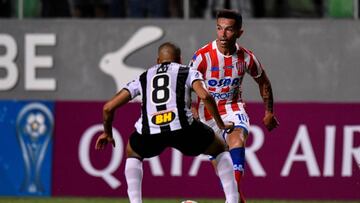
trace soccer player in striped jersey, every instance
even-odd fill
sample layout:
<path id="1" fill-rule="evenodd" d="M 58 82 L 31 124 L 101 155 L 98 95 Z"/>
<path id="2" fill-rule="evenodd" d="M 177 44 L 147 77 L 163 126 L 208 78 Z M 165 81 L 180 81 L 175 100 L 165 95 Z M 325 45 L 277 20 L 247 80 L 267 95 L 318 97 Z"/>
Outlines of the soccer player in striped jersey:
<path id="1" fill-rule="evenodd" d="M 228 146 L 233 162 L 233 168 L 240 195 L 240 202 L 245 203 L 245 198 L 241 191 L 240 183 L 245 167 L 245 143 L 249 130 L 249 119 L 244 107 L 243 99 L 241 95 L 242 91 L 241 85 L 245 73 L 249 74 L 259 85 L 260 94 L 265 104 L 265 114 L 263 122 L 269 131 L 277 127 L 279 124 L 274 114 L 273 107 L 273 97 L 271 84 L 261 64 L 252 52 L 245 48 L 238 45 L 235 41 L 243 34 L 242 25 L 242 16 L 238 12 L 230 10 L 220 10 L 217 15 L 217 39 L 209 43 L 196 51 L 189 65 L 195 70 L 202 72 L 207 87 L 209 91 L 214 98 L 221 116 L 224 121 L 231 121 L 235 123 L 235 129 L 230 133 L 226 133 L 215 125 L 215 120 L 209 112 L 206 106 L 200 99 L 193 109 L 194 115 L 197 115 L 199 119 L 213 128 L 217 135 L 225 140 Z"/>
<path id="2" fill-rule="evenodd" d="M 226 197 L 226 201 L 230 203 L 237 203 L 239 198 L 237 187 L 232 170 L 232 162 L 229 152 L 225 151 L 225 146 L 223 141 L 215 135 L 214 131 L 206 125 L 194 119 L 191 110 L 191 98 L 190 93 L 192 88 L 202 100 L 210 113 L 213 117 L 219 129 L 224 129 L 230 132 L 234 127 L 232 123 L 224 124 L 220 116 L 213 98 L 206 89 L 201 73 L 186 66 L 180 64 L 180 49 L 175 45 L 169 42 L 161 45 L 158 50 L 158 64 L 150 68 L 142 74 L 136 79 L 128 83 L 123 89 L 104 105 L 103 114 L 104 133 L 98 137 L 95 147 L 97 150 L 102 149 L 109 143 L 115 144 L 112 134 L 112 125 L 115 110 L 125 104 L 138 95 L 142 95 L 142 101 L 141 116 L 135 124 L 135 130 L 128 141 L 127 148 L 127 157 L 125 167 L 125 175 L 128 186 L 128 196 L 131 203 L 142 203 L 141 187 L 143 170 L 142 167 L 142 159 L 160 155 L 164 149 L 168 147 L 172 147 L 177 149 L 185 155 L 194 156 L 201 154 L 207 154 L 216 157 L 217 165 L 217 170 L 220 171 L 219 176 L 224 187 L 224 192 Z"/>

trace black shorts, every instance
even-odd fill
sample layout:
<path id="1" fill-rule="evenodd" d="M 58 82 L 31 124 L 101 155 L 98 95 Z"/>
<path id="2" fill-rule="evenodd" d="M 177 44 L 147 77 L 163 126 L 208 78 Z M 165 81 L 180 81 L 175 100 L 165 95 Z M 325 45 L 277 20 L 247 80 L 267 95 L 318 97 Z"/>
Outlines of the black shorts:
<path id="1" fill-rule="evenodd" d="M 148 158 L 153 157 L 159 155 L 168 147 L 176 148 L 180 151 L 185 155 L 190 156 L 196 156 L 200 154 L 203 154 L 213 141 L 214 141 L 215 137 L 214 131 L 209 127 L 199 121 L 194 120 L 192 124 L 187 128 L 179 130 L 169 132 L 165 133 L 153 134 L 140 134 L 136 131 L 131 135 L 130 140 L 130 145 L 135 152 L 139 154 L 143 158 Z"/>

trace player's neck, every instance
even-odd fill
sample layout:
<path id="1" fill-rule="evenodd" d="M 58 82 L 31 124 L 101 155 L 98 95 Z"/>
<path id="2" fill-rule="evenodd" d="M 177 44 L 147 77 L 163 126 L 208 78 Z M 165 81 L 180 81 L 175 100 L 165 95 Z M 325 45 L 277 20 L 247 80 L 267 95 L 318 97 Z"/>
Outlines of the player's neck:
<path id="1" fill-rule="evenodd" d="M 218 50 L 224 55 L 227 56 L 231 55 L 236 52 L 236 45 L 229 47 L 224 47 L 218 46 Z"/>

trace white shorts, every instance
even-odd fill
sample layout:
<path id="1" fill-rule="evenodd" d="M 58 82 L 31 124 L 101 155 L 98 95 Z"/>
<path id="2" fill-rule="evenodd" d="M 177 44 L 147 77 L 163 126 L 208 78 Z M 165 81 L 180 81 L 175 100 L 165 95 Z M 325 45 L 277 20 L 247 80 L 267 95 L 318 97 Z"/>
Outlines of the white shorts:
<path id="1" fill-rule="evenodd" d="M 240 128 L 244 129 L 245 133 L 248 134 L 249 130 L 250 123 L 249 122 L 249 118 L 244 108 L 242 108 L 238 111 L 231 112 L 229 113 L 221 116 L 221 117 L 225 123 L 228 122 L 234 122 L 235 129 L 236 128 Z M 214 119 L 213 119 L 206 121 L 202 121 L 214 130 L 216 135 L 220 137 L 226 142 L 226 140 L 227 134 L 225 130 L 221 130 L 217 125 Z"/>

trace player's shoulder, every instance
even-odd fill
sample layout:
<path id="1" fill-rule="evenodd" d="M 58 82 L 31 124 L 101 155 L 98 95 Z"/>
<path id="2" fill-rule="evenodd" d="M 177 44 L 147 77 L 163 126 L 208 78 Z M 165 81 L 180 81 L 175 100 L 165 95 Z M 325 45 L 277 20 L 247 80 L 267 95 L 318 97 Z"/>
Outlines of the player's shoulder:
<path id="1" fill-rule="evenodd" d="M 189 72 L 190 68 L 188 65 L 181 64 L 181 63 L 172 62 L 168 64 L 167 72 L 175 74 L 181 74 Z"/>
<path id="2" fill-rule="evenodd" d="M 145 73 L 155 71 L 162 65 L 160 64 L 156 64 L 154 65 L 153 65 L 150 67 L 145 71 L 143 72 Z"/>
<path id="3" fill-rule="evenodd" d="M 191 68 L 187 65 L 179 63 L 173 62 L 169 64 L 169 67 L 176 69 L 188 69 Z"/>
<path id="4" fill-rule="evenodd" d="M 253 55 L 253 51 L 245 47 L 241 46 L 238 44 L 237 45 L 237 52 L 244 53 L 251 55 Z"/>
<path id="5" fill-rule="evenodd" d="M 210 51 L 210 50 L 212 46 L 212 43 L 214 42 L 208 42 L 208 43 L 204 45 L 195 52 L 196 55 L 203 54 Z"/>

